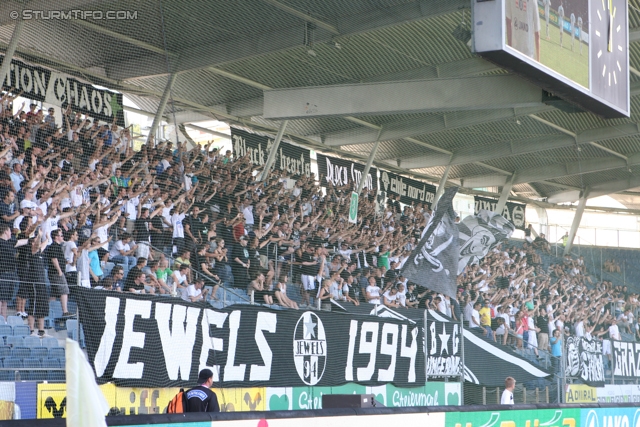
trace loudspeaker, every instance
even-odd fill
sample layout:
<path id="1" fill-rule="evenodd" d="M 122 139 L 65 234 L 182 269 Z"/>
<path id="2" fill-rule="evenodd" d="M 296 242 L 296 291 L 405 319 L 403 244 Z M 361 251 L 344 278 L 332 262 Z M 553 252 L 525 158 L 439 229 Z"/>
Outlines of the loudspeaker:
<path id="1" fill-rule="evenodd" d="M 382 403 L 376 401 L 374 395 L 367 394 L 359 395 L 352 394 L 332 395 L 324 394 L 322 397 L 322 405 L 323 409 L 336 408 L 362 408 L 385 407 Z"/>

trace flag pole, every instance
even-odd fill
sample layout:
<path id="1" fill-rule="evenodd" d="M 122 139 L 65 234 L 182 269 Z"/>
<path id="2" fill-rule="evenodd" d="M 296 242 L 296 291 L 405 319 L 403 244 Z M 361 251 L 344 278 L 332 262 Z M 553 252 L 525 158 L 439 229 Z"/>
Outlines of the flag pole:
<path id="1" fill-rule="evenodd" d="M 428 377 L 426 373 L 428 372 L 427 367 L 428 362 L 427 347 L 428 337 L 426 336 L 429 330 L 428 327 L 428 311 L 426 308 L 424 311 L 423 327 L 424 329 L 424 344 L 423 346 L 425 370 L 425 383 L 428 382 Z"/>
<path id="2" fill-rule="evenodd" d="M 461 385 L 460 394 L 460 404 L 464 406 L 464 388 L 465 368 L 465 364 L 464 341 L 464 323 L 463 316 L 461 316 L 460 323 L 461 332 L 460 335 L 460 350 L 461 354 L 460 377 L 460 387 Z"/>

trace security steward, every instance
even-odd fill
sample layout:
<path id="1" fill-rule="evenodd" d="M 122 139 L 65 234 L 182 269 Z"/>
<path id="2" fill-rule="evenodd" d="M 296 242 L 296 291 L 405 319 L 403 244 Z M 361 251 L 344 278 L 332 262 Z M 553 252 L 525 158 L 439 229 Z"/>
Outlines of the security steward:
<path id="1" fill-rule="evenodd" d="M 185 394 L 186 394 L 187 403 L 185 412 L 220 412 L 220 408 L 218 402 L 217 395 L 212 391 L 210 389 L 213 384 L 213 372 L 209 369 L 204 369 L 200 371 L 198 378 L 198 386 L 188 390 Z"/>

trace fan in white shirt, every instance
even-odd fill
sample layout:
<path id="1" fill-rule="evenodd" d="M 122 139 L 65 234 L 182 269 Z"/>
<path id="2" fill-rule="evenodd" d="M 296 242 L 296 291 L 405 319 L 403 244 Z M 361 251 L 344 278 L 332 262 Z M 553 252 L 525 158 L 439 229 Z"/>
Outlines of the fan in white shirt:
<path id="1" fill-rule="evenodd" d="M 505 380 L 505 389 L 502 394 L 500 404 L 505 405 L 512 405 L 515 403 L 513 393 L 515 387 L 515 383 L 516 383 L 515 379 L 511 377 L 507 377 Z"/>
<path id="2" fill-rule="evenodd" d="M 609 336 L 612 340 L 620 340 L 621 338 L 619 330 L 616 319 L 612 319 L 612 324 L 610 325 L 608 330 Z"/>
<path id="3" fill-rule="evenodd" d="M 195 283 L 187 286 L 182 292 L 182 299 L 186 301 L 194 302 L 201 301 L 205 298 L 209 290 L 207 289 L 202 290 L 204 283 L 204 279 L 196 279 Z"/>

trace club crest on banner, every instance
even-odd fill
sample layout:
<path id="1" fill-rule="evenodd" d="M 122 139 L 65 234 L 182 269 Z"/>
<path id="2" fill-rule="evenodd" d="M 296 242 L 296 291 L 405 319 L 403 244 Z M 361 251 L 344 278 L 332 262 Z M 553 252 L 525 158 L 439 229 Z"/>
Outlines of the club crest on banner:
<path id="1" fill-rule="evenodd" d="M 502 216 L 516 228 L 521 230 L 525 230 L 526 216 L 526 204 L 516 203 L 518 202 L 508 201 L 501 212 L 495 212 L 498 214 Z M 486 210 L 492 212 L 496 211 L 498 200 L 494 199 L 477 196 L 475 196 L 475 213 L 477 214 L 482 210 Z"/>
<path id="2" fill-rule="evenodd" d="M 294 360 L 297 372 L 300 378 L 304 383 L 312 386 L 317 384 L 321 379 L 325 371 L 327 351 L 325 330 L 321 320 L 314 312 L 305 312 L 300 318 L 297 323 L 294 331 L 293 350 Z"/>
<path id="3" fill-rule="evenodd" d="M 389 185 L 390 181 L 388 173 L 386 171 L 382 171 L 381 177 L 381 181 L 383 185 L 383 191 L 387 192 L 388 190 L 389 192 Z"/>
<path id="4" fill-rule="evenodd" d="M 521 229 L 523 229 L 525 225 L 525 206 L 519 205 L 514 205 L 512 212 L 512 222 L 516 228 Z"/>

